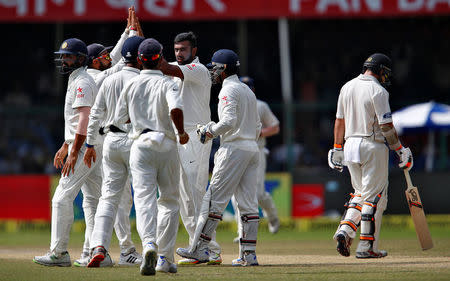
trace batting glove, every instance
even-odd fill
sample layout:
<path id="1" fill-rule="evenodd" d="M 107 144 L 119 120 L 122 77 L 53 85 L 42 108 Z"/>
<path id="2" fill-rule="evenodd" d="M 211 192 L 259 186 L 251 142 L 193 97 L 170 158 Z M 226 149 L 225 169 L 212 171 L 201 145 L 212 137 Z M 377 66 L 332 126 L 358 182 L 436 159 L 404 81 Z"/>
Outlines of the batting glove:
<path id="1" fill-rule="evenodd" d="M 343 166 L 344 154 L 343 149 L 341 146 L 340 148 L 334 147 L 335 148 L 329 150 L 328 155 L 328 163 L 330 167 L 331 168 L 340 172 L 344 171 L 343 170 Z"/>
<path id="2" fill-rule="evenodd" d="M 410 149 L 408 148 L 406 148 L 401 145 L 400 146 L 400 147 L 395 150 L 399 158 L 399 165 L 398 165 L 401 169 L 405 169 L 409 171 L 413 166 L 413 157 Z"/>
<path id="3" fill-rule="evenodd" d="M 203 125 L 197 124 L 197 134 L 201 143 L 204 144 L 215 137 L 211 130 L 212 126 L 216 123 L 212 121 L 205 125 Z"/>

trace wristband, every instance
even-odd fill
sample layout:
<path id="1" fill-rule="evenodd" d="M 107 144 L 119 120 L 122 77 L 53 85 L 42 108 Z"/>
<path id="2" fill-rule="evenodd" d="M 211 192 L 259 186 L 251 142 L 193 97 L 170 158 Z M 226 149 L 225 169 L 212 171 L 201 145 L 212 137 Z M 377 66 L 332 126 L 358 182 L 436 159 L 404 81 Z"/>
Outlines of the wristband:
<path id="1" fill-rule="evenodd" d="M 403 148 L 404 147 L 400 144 L 398 148 L 395 149 L 395 151 L 397 151 Z"/>
<path id="2" fill-rule="evenodd" d="M 342 144 L 334 144 L 334 148 L 338 148 L 342 149 Z"/>
<path id="3" fill-rule="evenodd" d="M 85 143 L 85 146 L 88 148 L 93 148 L 94 146 L 95 145 L 91 145 L 87 143 Z"/>

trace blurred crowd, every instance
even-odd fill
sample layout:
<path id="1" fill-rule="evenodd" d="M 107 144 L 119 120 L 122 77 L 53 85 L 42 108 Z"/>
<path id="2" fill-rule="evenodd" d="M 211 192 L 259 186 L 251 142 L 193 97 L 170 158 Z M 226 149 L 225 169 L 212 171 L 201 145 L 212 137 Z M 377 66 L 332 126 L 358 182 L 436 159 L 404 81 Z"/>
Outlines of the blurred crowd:
<path id="1" fill-rule="evenodd" d="M 288 157 L 292 157 L 295 167 L 304 169 L 317 168 L 327 169 L 326 155 L 333 142 L 333 128 L 337 99 L 341 85 L 360 74 L 364 59 L 374 52 L 383 52 L 393 59 L 394 82 L 389 90 L 391 109 L 395 111 L 405 106 L 432 100 L 450 105 L 450 58 L 447 53 L 450 48 L 450 19 L 446 17 L 421 17 L 413 18 L 354 19 L 350 20 L 289 20 L 292 69 L 293 97 L 292 129 L 285 126 L 288 120 L 281 93 L 277 21 L 246 21 L 247 41 L 246 74 L 254 78 L 257 98 L 267 101 L 281 122 L 281 134 L 268 139 L 269 156 L 268 171 L 286 171 Z M 13 38 L 21 44 L 0 44 L 0 50 L 7 65 L 0 77 L 2 93 L 0 100 L 0 122 L 3 132 L 0 137 L 0 174 L 37 173 L 57 173 L 52 164 L 54 154 L 63 142 L 63 112 L 66 78 L 55 72 L 53 51 L 57 49 L 63 38 L 78 37 L 88 44 L 98 42 L 107 45 L 114 45 L 123 30 L 123 23 L 61 24 L 2 24 L 0 28 L 5 38 Z M 143 23 L 145 35 L 157 38 L 165 47 L 164 54 L 169 60 L 173 60 L 172 39 L 176 33 L 191 30 L 199 35 L 199 56 L 202 62 L 207 62 L 216 48 L 230 48 L 239 52 L 242 45 L 238 37 L 238 21 L 221 22 L 171 22 Z M 427 139 L 426 134 L 403 137 L 405 143 L 412 148 L 416 162 L 416 169 L 422 169 Z M 213 88 L 211 103 L 212 113 L 215 120 L 217 91 Z M 287 129 L 293 132 L 292 147 L 288 148 L 285 143 Z M 445 143 L 448 148 L 448 136 L 441 133 L 436 139 L 437 145 Z M 449 169 L 450 161 L 446 161 L 440 168 Z"/>

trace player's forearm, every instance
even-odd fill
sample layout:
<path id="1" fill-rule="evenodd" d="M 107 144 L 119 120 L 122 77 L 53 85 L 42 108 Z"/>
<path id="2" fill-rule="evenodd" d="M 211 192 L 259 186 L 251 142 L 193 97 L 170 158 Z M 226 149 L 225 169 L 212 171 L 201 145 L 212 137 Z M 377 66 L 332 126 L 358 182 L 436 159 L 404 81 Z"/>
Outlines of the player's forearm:
<path id="1" fill-rule="evenodd" d="M 384 124 L 381 124 L 380 126 L 382 133 L 386 140 L 391 150 L 396 150 L 400 148 L 401 146 L 401 144 L 399 140 L 398 135 L 393 125 L 393 123 L 388 123 Z"/>
<path id="2" fill-rule="evenodd" d="M 170 76 L 177 77 L 183 80 L 184 79 L 184 75 L 179 66 L 170 64 L 163 58 L 162 59 L 160 67 L 161 72 L 163 72 L 163 74 Z"/>
<path id="3" fill-rule="evenodd" d="M 280 130 L 279 125 L 275 125 L 277 126 L 273 126 L 267 127 L 262 129 L 261 132 L 260 136 L 263 137 L 269 137 L 278 134 Z"/>
<path id="4" fill-rule="evenodd" d="M 234 118 L 226 118 L 219 121 L 219 122 L 211 127 L 212 134 L 215 136 L 223 135 L 225 133 L 233 129 L 236 123 L 236 119 Z"/>
<path id="5" fill-rule="evenodd" d="M 175 108 L 170 111 L 170 115 L 173 122 L 177 130 L 178 134 L 184 134 L 184 119 L 183 112 L 182 110 L 178 108 Z"/>
<path id="6" fill-rule="evenodd" d="M 86 137 L 85 135 L 81 135 L 77 133 L 76 135 L 75 133 L 75 137 L 70 154 L 72 155 L 74 154 L 78 154 L 83 144 L 86 139 Z"/>
<path id="7" fill-rule="evenodd" d="M 337 144 L 341 145 L 344 143 L 345 129 L 345 121 L 346 120 L 337 118 L 335 121 L 334 132 L 334 143 Z"/>

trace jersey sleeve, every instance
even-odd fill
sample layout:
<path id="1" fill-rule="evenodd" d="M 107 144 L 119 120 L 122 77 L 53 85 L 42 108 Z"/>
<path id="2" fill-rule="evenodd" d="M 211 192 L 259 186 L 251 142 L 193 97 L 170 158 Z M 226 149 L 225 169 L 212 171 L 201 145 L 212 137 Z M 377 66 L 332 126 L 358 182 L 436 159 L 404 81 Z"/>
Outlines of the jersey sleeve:
<path id="1" fill-rule="evenodd" d="M 237 122 L 237 106 L 239 102 L 239 97 L 231 88 L 230 90 L 222 88 L 219 94 L 219 115 L 220 119 L 218 123 L 212 126 L 212 130 L 215 135 L 221 135 L 225 133 L 234 128 Z"/>
<path id="2" fill-rule="evenodd" d="M 107 109 L 107 105 L 105 99 L 105 91 L 109 84 L 104 83 L 100 88 L 89 116 L 89 123 L 87 129 L 87 137 L 86 142 L 89 144 L 93 144 L 99 132 L 100 124 L 104 119 Z"/>
<path id="3" fill-rule="evenodd" d="M 75 89 L 76 93 L 75 95 L 75 99 L 72 105 L 72 108 L 76 108 L 86 106 L 91 107 L 93 106 L 95 97 L 97 93 L 97 89 L 95 84 L 89 83 L 86 79 L 85 81 L 84 79 L 79 81 L 76 85 Z"/>
<path id="4" fill-rule="evenodd" d="M 279 121 L 277 118 L 270 109 L 270 108 L 267 103 L 263 102 L 261 104 L 261 111 L 259 115 L 261 123 L 262 123 L 262 128 L 271 127 L 279 125 Z"/>
<path id="5" fill-rule="evenodd" d="M 184 81 L 190 81 L 194 83 L 205 85 L 207 85 L 211 83 L 209 76 L 209 73 L 205 66 L 201 64 L 193 63 L 185 65 L 179 65 L 180 69 L 182 72 L 184 77 Z"/>
<path id="6" fill-rule="evenodd" d="M 338 99 L 336 115 L 337 120 L 338 119 L 344 119 L 344 112 L 343 95 L 343 90 L 341 89 Z"/>
<path id="7" fill-rule="evenodd" d="M 169 110 L 170 111 L 175 108 L 182 109 L 183 109 L 183 105 L 179 87 L 178 87 L 177 83 L 171 80 L 167 79 L 166 90 L 166 98 Z"/>
<path id="8" fill-rule="evenodd" d="M 389 103 L 389 95 L 387 91 L 384 90 L 374 94 L 372 98 L 375 111 L 378 121 L 379 125 L 383 124 L 390 123 L 392 122 L 392 115 Z"/>

